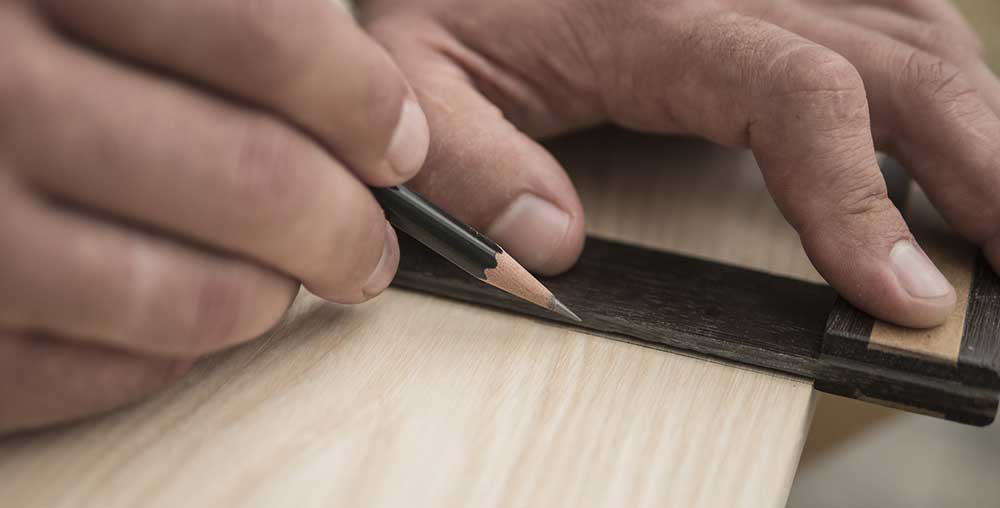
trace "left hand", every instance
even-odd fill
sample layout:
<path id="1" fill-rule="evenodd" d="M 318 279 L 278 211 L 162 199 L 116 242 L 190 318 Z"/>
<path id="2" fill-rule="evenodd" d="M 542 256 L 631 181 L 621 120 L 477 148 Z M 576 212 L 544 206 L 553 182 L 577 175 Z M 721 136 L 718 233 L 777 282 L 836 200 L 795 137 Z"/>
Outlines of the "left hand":
<path id="1" fill-rule="evenodd" d="M 80 418 L 137 400 L 174 381 L 199 357 L 243 343 L 266 332 L 282 318 L 302 284 L 320 297 L 348 305 L 376 297 L 390 282 L 400 259 L 396 234 L 366 185 L 398 185 L 420 169 L 428 146 L 427 122 L 399 68 L 348 12 L 328 0 L 89 0 L 0 0 L 0 371 L 0 434 Z"/>
<path id="2" fill-rule="evenodd" d="M 432 130 L 428 163 L 411 184 L 457 216 L 490 233 L 528 268 L 548 274 L 567 269 L 579 254 L 584 236 L 583 213 L 571 183 L 555 160 L 533 140 L 605 122 L 648 132 L 697 135 L 720 144 L 752 148 L 774 201 L 800 235 L 805 250 L 820 273 L 848 300 L 877 317 L 910 326 L 932 326 L 943 322 L 955 305 L 956 293 L 915 242 L 901 215 L 889 200 L 874 156 L 877 147 L 903 161 L 956 231 L 983 247 L 995 269 L 1000 261 L 1000 83 L 983 62 L 979 40 L 947 0 L 377 0 L 361 0 L 361 22 L 390 50 L 417 93 Z M 492 192 L 470 192 L 475 186 Z"/>

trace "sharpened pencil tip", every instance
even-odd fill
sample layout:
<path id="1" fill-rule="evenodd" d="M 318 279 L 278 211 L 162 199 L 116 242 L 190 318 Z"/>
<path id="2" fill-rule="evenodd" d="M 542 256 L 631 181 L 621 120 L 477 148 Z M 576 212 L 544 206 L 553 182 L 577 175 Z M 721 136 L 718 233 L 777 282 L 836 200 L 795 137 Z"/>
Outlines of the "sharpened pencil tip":
<path id="1" fill-rule="evenodd" d="M 559 300 L 553 296 L 552 299 L 552 306 L 551 310 L 563 316 L 571 319 L 577 322 L 583 322 L 579 317 L 563 304 Z"/>

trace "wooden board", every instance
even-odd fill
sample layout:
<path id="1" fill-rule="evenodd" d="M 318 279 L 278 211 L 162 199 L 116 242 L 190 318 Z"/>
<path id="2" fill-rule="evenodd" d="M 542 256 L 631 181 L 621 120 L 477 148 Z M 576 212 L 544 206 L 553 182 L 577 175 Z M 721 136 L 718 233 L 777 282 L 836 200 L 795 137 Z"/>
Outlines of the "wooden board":
<path id="1" fill-rule="evenodd" d="M 244 506 L 501 506 L 680 506 L 784 506 L 810 419 L 812 385 L 797 378 L 635 346 L 527 318 L 392 288 L 374 302 L 353 308 L 330 305 L 303 294 L 284 323 L 265 338 L 202 363 L 178 385 L 142 404 L 76 425 L 0 441 L 0 496 L 5 507 Z M 663 249 L 818 281 L 794 234 L 771 203 L 750 154 L 695 143 L 634 136 L 612 130 L 588 133 L 559 141 L 552 148 L 571 171 L 583 198 L 593 233 Z"/>

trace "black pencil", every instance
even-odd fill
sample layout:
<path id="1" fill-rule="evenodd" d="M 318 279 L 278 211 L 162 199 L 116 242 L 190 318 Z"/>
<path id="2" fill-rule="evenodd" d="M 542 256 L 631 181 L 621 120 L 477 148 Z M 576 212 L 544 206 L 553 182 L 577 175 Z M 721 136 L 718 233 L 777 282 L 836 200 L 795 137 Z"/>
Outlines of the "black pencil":
<path id="1" fill-rule="evenodd" d="M 497 244 L 471 227 L 459 221 L 404 186 L 382 188 L 371 188 L 372 192 L 386 213 L 387 219 L 395 228 L 401 230 L 474 277 L 504 291 L 571 319 L 581 321 L 578 317 L 564 305 L 543 285 Z"/>

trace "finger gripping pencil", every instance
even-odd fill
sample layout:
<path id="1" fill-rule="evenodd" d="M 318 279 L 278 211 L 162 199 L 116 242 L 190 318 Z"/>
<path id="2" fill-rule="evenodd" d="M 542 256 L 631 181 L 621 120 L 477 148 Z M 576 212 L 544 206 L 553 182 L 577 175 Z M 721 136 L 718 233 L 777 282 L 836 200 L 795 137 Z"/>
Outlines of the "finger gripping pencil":
<path id="1" fill-rule="evenodd" d="M 576 321 L 581 319 L 564 305 L 543 285 L 497 244 L 471 227 L 457 220 L 416 193 L 403 186 L 371 189 L 376 199 L 385 211 L 387 219 L 393 226 L 409 235 L 477 279 L 530 302 Z"/>

